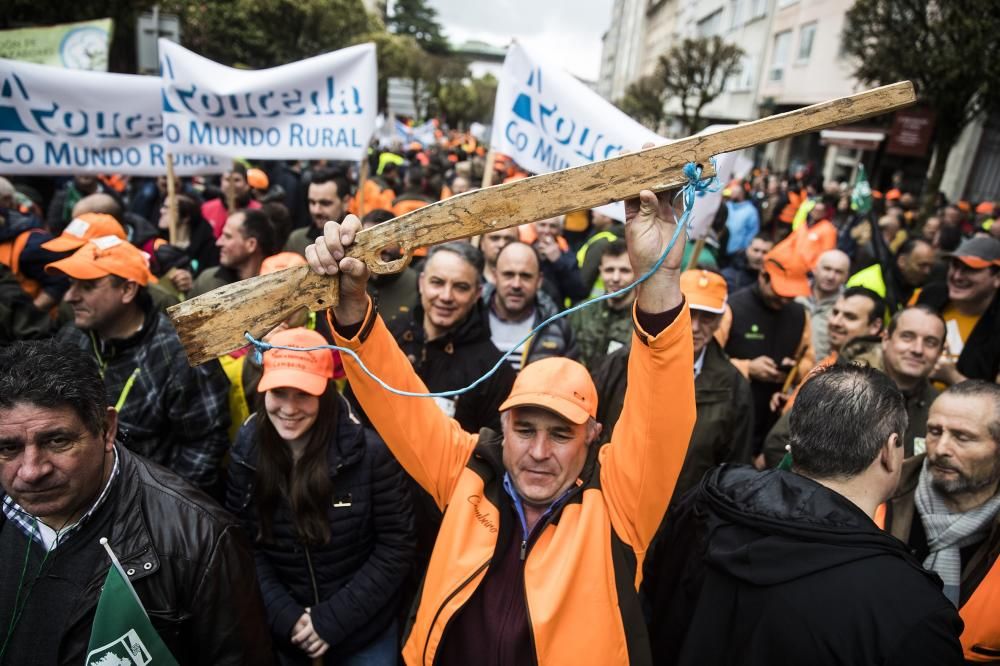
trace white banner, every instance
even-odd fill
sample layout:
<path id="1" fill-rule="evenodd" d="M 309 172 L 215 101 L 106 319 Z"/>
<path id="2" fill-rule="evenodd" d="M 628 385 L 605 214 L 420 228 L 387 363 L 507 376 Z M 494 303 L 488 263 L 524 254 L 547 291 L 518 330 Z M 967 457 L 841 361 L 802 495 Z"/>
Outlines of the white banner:
<path id="1" fill-rule="evenodd" d="M 0 174 L 46 174 L 113 173 L 154 176 L 166 173 L 160 105 L 160 78 L 73 70 L 10 60 L 0 59 Z M 222 173 L 230 163 L 207 155 L 174 154 L 175 166 L 179 175 Z"/>
<path id="2" fill-rule="evenodd" d="M 199 56 L 168 40 L 159 39 L 163 92 L 162 105 L 165 143 L 177 150 L 207 153 L 229 158 L 242 157 L 264 159 L 333 159 L 358 161 L 366 154 L 368 142 L 374 131 L 377 111 L 377 85 L 375 47 L 371 42 L 270 69 L 253 71 L 229 68 Z"/>
<path id="3" fill-rule="evenodd" d="M 615 157 L 621 152 L 638 150 L 646 141 L 662 145 L 666 140 L 633 120 L 584 84 L 558 67 L 545 63 L 516 40 L 508 49 L 497 90 L 490 147 L 496 151 L 509 156 L 523 168 L 534 173 L 545 173 Z M 619 204 L 614 211 L 601 211 L 615 218 L 624 219 L 624 208 Z"/>

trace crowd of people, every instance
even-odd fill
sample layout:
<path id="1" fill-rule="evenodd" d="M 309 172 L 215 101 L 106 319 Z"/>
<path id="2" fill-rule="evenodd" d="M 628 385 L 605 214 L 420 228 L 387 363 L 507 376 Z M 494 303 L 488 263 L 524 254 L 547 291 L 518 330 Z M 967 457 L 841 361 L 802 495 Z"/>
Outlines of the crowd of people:
<path id="1" fill-rule="evenodd" d="M 235 163 L 221 178 L 145 179 L 80 174 L 62 181 L 0 177 L 0 553 L 0 664 L 83 663 L 108 561 L 98 539 L 106 537 L 161 638 L 180 664 L 943 664 L 1000 661 L 1000 226 L 993 202 L 941 202 L 933 216 L 921 216 L 917 194 L 894 188 L 867 200 L 841 184 L 759 168 L 728 184 L 706 238 L 680 243 L 639 288 L 621 291 L 657 264 L 677 223 L 668 193 L 642 192 L 617 220 L 598 210 L 583 211 L 426 248 L 399 274 L 375 275 L 345 253 L 362 230 L 476 187 L 528 176 L 506 157 L 491 163 L 469 137 L 452 133 L 435 146 L 372 147 L 367 165 L 318 162 Z M 427 399 L 392 394 L 337 351 L 238 350 L 191 368 L 166 308 L 231 283 L 297 265 L 341 278 L 338 305 L 327 312 L 298 311 L 262 339 L 277 346 L 350 348 L 388 385 L 407 392 L 445 392 L 471 385 L 508 354 L 496 373 L 460 395 Z M 613 295 L 536 329 L 558 313 L 607 293 Z"/>

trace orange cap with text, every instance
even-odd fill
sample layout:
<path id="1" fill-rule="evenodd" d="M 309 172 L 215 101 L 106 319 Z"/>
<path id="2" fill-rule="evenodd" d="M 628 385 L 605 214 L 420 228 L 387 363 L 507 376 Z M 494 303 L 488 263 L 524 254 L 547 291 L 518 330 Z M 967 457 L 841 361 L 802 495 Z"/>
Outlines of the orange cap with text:
<path id="1" fill-rule="evenodd" d="M 61 272 L 74 279 L 85 280 L 97 279 L 110 275 L 114 275 L 137 283 L 143 286 L 157 281 L 149 270 L 149 255 L 116 236 L 102 236 L 88 241 L 69 257 L 49 264 L 45 268 L 46 272 Z"/>
<path id="2" fill-rule="evenodd" d="M 329 381 L 333 376 L 333 357 L 329 348 L 311 351 L 292 351 L 281 349 L 270 349 L 263 354 L 263 373 L 257 388 L 260 393 L 277 388 L 290 388 L 297 389 L 314 396 L 320 396 L 325 392 Z M 322 346 L 328 344 L 321 334 L 303 327 L 284 330 L 274 334 L 268 341 L 271 344 L 298 348 Z"/>
<path id="3" fill-rule="evenodd" d="M 54 252 L 64 252 L 78 249 L 91 239 L 106 236 L 114 236 L 127 241 L 126 231 L 118 221 L 110 215 L 101 213 L 85 213 L 75 218 L 66 226 L 61 235 L 42 244 L 44 249 Z"/>
<path id="4" fill-rule="evenodd" d="M 523 367 L 516 379 L 509 396 L 498 410 L 502 412 L 514 407 L 525 406 L 533 406 L 551 411 L 576 424 L 586 423 L 589 418 L 596 418 L 598 401 L 596 388 L 590 375 L 583 365 L 570 359 L 559 357 L 551 357 L 531 363 Z"/>

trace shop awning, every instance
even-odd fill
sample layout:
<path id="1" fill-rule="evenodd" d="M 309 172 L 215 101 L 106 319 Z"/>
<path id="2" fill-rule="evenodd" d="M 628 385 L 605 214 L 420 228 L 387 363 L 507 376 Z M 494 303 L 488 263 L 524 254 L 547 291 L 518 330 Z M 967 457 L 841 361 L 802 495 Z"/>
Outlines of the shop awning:
<path id="1" fill-rule="evenodd" d="M 885 132 L 872 130 L 852 129 L 830 129 L 820 131 L 820 145 L 834 145 L 846 148 L 868 151 L 877 149 L 886 136 Z"/>

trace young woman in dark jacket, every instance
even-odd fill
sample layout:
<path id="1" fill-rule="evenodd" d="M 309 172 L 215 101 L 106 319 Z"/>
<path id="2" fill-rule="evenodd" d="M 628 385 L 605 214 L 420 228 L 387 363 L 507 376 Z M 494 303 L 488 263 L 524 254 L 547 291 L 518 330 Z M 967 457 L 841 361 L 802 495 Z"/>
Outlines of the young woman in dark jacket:
<path id="1" fill-rule="evenodd" d="M 264 396 L 264 409 L 244 422 L 233 449 L 226 506 L 239 517 L 254 540 L 257 572 L 280 664 L 309 664 L 312 658 L 340 666 L 361 663 L 395 665 L 399 654 L 396 621 L 399 591 L 412 563 L 414 537 L 410 500 L 402 471 L 375 431 L 363 428 L 331 381 L 333 364 L 329 350 L 307 352 L 272 350 L 264 355 L 264 371 L 258 389 Z M 270 342 L 297 348 L 327 344 L 316 332 L 299 327 L 275 334 Z"/>

